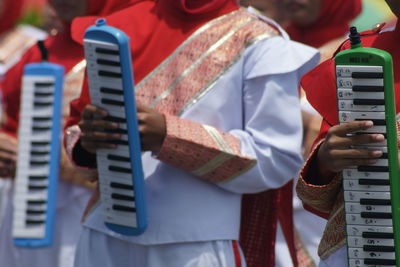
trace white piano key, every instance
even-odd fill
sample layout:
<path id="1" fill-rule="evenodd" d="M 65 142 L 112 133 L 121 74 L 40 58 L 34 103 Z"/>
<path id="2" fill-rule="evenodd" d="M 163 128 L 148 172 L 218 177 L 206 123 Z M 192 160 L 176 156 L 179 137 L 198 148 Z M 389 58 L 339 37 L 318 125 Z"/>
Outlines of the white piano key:
<path id="1" fill-rule="evenodd" d="M 384 92 L 367 92 L 369 93 L 363 92 L 356 92 L 351 89 L 347 88 L 338 88 L 337 91 L 337 96 L 338 100 L 345 100 L 364 99 L 374 99 L 378 100 L 380 99 L 384 99 Z"/>
<path id="2" fill-rule="evenodd" d="M 34 192 L 30 193 L 28 197 L 19 195 L 20 194 L 15 194 L 14 199 L 14 203 L 17 203 L 18 201 L 22 201 L 26 199 L 29 200 L 35 201 L 36 200 L 46 200 L 47 198 L 46 190 L 43 190 L 43 192 Z"/>
<path id="3" fill-rule="evenodd" d="M 351 213 L 356 214 L 354 213 L 369 212 L 386 212 L 391 213 L 391 207 L 390 205 L 386 206 L 382 205 L 361 205 L 360 203 L 354 202 L 348 202 L 346 203 L 345 204 L 345 209 L 346 213 Z"/>
<path id="4" fill-rule="evenodd" d="M 362 259 L 351 259 L 350 258 L 348 267 L 381 267 L 396 266 L 394 265 L 384 265 L 386 266 L 378 265 L 368 265 L 364 264 L 364 260 Z"/>
<path id="5" fill-rule="evenodd" d="M 376 78 L 364 79 L 345 77 L 338 77 L 337 80 L 337 87 L 340 88 L 352 88 L 352 86 L 383 86 L 383 78 Z"/>
<path id="6" fill-rule="evenodd" d="M 384 112 L 385 110 L 385 106 L 383 105 L 355 105 L 352 100 L 340 99 L 338 102 L 338 110 L 343 111 L 350 111 L 369 112 Z"/>
<path id="7" fill-rule="evenodd" d="M 354 259 L 358 258 L 359 259 L 371 258 L 372 259 L 395 259 L 395 253 L 393 252 L 367 252 L 360 248 L 349 248 L 348 253 L 349 251 L 349 258 Z"/>
<path id="8" fill-rule="evenodd" d="M 121 212 L 115 211 L 110 211 L 109 209 L 105 209 L 103 212 L 103 217 L 105 222 L 112 223 L 125 226 L 132 227 L 137 227 L 137 224 L 136 213 Z"/>
<path id="9" fill-rule="evenodd" d="M 361 248 L 365 245 L 378 246 L 394 246 L 394 239 L 377 239 L 363 238 L 354 236 L 350 236 L 348 237 L 347 238 L 348 246 L 351 247 L 357 248 Z"/>
<path id="10" fill-rule="evenodd" d="M 383 112 L 367 112 L 347 111 L 339 111 L 339 120 L 341 123 L 345 122 L 349 122 L 357 120 L 373 120 L 377 119 L 381 120 L 385 120 L 385 113 Z"/>
<path id="11" fill-rule="evenodd" d="M 343 184 L 344 190 L 349 191 L 367 191 L 386 192 L 390 192 L 390 186 L 374 185 L 360 185 L 358 180 L 353 180 L 345 179 L 343 182 Z"/>
<path id="12" fill-rule="evenodd" d="M 358 202 L 361 200 L 359 199 L 386 199 L 390 200 L 390 193 L 388 192 L 370 192 L 352 191 L 345 191 L 344 194 L 345 201 L 349 201 Z"/>
<path id="13" fill-rule="evenodd" d="M 364 66 L 358 65 L 360 66 L 353 65 L 355 66 L 347 65 L 337 65 L 336 68 L 336 75 L 339 77 L 351 77 L 351 74 L 354 72 L 374 72 L 381 73 L 384 71 L 383 70 L 382 66 Z"/>
<path id="14" fill-rule="evenodd" d="M 360 214 L 346 214 L 346 221 L 347 225 L 364 225 L 383 226 L 392 226 L 392 219 L 368 218 L 362 218 Z"/>
<path id="15" fill-rule="evenodd" d="M 389 226 L 381 226 L 363 225 L 347 225 L 346 228 L 346 230 L 349 236 L 362 236 L 362 233 L 368 232 L 377 233 L 393 233 L 393 227 Z"/>
<path id="16" fill-rule="evenodd" d="M 44 238 L 45 234 L 45 227 L 41 226 L 37 226 L 39 227 L 19 228 L 21 229 L 15 228 L 13 226 L 12 236 L 15 238 Z"/>

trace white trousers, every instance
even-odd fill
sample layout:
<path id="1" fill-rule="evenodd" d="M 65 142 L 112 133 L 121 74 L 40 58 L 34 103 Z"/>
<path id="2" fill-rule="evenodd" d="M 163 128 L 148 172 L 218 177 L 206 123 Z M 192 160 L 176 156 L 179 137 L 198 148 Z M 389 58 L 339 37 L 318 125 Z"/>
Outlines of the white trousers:
<path id="1" fill-rule="evenodd" d="M 220 241 L 198 242 L 178 243 L 148 246 L 135 244 L 120 240 L 91 229 L 85 227 L 82 232 L 77 247 L 75 259 L 75 267 L 172 267 L 245 267 L 246 265 L 241 250 L 235 241 Z"/>
<path id="2" fill-rule="evenodd" d="M 27 248 L 15 247 L 13 243 L 11 234 L 12 224 L 12 215 L 13 211 L 12 202 L 12 193 L 8 191 L 7 203 L 3 221 L 0 228 L 0 267 L 72 267 L 74 261 L 75 249 L 79 234 L 82 228 L 80 221 L 84 208 L 90 196 L 89 192 L 85 195 L 77 196 L 62 207 L 57 209 L 56 214 L 54 241 L 52 247 L 40 248 Z"/>

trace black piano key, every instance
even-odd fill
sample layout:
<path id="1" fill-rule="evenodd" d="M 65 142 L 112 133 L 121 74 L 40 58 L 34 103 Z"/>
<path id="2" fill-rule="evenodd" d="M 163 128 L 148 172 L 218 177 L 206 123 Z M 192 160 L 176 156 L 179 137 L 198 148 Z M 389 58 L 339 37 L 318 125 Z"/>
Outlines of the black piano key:
<path id="1" fill-rule="evenodd" d="M 119 51 L 117 50 L 110 49 L 104 48 L 97 48 L 96 47 L 95 52 L 100 54 L 115 55 L 119 55 Z"/>
<path id="2" fill-rule="evenodd" d="M 111 171 L 123 173 L 132 173 L 132 170 L 129 168 L 120 167 L 116 166 L 109 166 L 108 170 L 109 169 Z"/>
<path id="3" fill-rule="evenodd" d="M 36 87 L 47 87 L 54 86 L 54 83 L 52 82 L 35 82 L 34 85 Z"/>
<path id="4" fill-rule="evenodd" d="M 360 212 L 361 218 L 367 218 L 384 219 L 390 219 L 392 218 L 392 214 L 391 213 L 379 212 Z"/>
<path id="5" fill-rule="evenodd" d="M 34 156 L 42 156 L 49 155 L 50 152 L 48 151 L 31 151 L 31 155 Z"/>
<path id="6" fill-rule="evenodd" d="M 53 103 L 51 102 L 34 102 L 34 106 L 37 107 L 43 107 L 52 106 Z"/>
<path id="7" fill-rule="evenodd" d="M 113 116 L 108 116 L 104 117 L 104 120 L 118 123 L 126 123 L 126 119 L 124 118 Z"/>
<path id="8" fill-rule="evenodd" d="M 373 252 L 393 252 L 395 251 L 394 246 L 382 246 L 368 245 L 364 245 L 363 248 L 364 251 Z"/>
<path id="9" fill-rule="evenodd" d="M 47 127 L 43 126 L 33 126 L 32 129 L 34 131 L 50 131 L 51 129 L 51 127 L 45 126 Z"/>
<path id="10" fill-rule="evenodd" d="M 27 201 L 28 205 L 41 205 L 46 204 L 46 201 L 44 200 L 29 200 Z"/>
<path id="11" fill-rule="evenodd" d="M 136 209 L 132 207 L 128 207 L 120 205 L 114 205 L 111 207 L 115 210 L 129 212 L 136 212 Z"/>
<path id="12" fill-rule="evenodd" d="M 37 181 L 44 180 L 48 178 L 48 176 L 43 176 L 39 175 L 35 176 L 36 175 L 30 175 L 32 176 L 28 176 L 28 179 L 33 181 Z"/>
<path id="13" fill-rule="evenodd" d="M 384 126 L 386 125 L 386 121 L 383 119 L 355 119 L 355 121 L 366 121 L 364 120 L 372 121 L 375 127 L 376 126 Z"/>
<path id="14" fill-rule="evenodd" d="M 134 197 L 132 196 L 123 195 L 123 194 L 112 193 L 111 196 L 112 199 L 120 200 L 129 201 L 135 201 Z"/>
<path id="15" fill-rule="evenodd" d="M 39 160 L 31 160 L 30 163 L 30 165 L 34 165 L 35 166 L 40 165 L 44 165 L 49 164 L 49 161 L 45 160 L 47 161 Z"/>
<path id="16" fill-rule="evenodd" d="M 97 64 L 101 65 L 114 66 L 120 66 L 120 62 L 116 61 L 109 60 L 103 59 L 97 59 Z"/>
<path id="17" fill-rule="evenodd" d="M 386 179 L 360 179 L 358 180 L 360 185 L 377 185 L 386 186 L 390 185 L 390 180 Z"/>
<path id="18" fill-rule="evenodd" d="M 386 206 L 390 206 L 391 204 L 391 203 L 390 199 L 360 199 L 360 204 L 363 205 L 375 205 Z"/>
<path id="19" fill-rule="evenodd" d="M 48 186 L 40 185 L 29 185 L 28 188 L 30 190 L 44 190 L 48 188 Z"/>
<path id="20" fill-rule="evenodd" d="M 388 233 L 370 232 L 363 232 L 362 235 L 363 238 L 378 239 L 394 239 L 394 234 L 392 233 Z"/>
<path id="21" fill-rule="evenodd" d="M 124 129 L 120 129 L 121 128 L 117 129 L 108 129 L 104 130 L 104 132 L 109 133 L 122 134 L 126 134 L 124 135 L 128 134 L 128 131 Z"/>
<path id="22" fill-rule="evenodd" d="M 352 89 L 355 92 L 383 92 L 384 90 L 384 86 L 361 86 L 357 85 L 359 86 L 353 86 Z"/>
<path id="23" fill-rule="evenodd" d="M 52 118 L 50 117 L 33 117 L 33 121 L 36 122 L 50 121 Z"/>
<path id="24" fill-rule="evenodd" d="M 381 157 L 379 158 L 382 159 L 388 159 L 388 154 L 387 153 L 383 153 Z"/>
<path id="25" fill-rule="evenodd" d="M 131 190 L 132 192 L 133 188 L 131 185 L 123 184 L 115 182 L 111 182 L 110 185 L 111 189 L 112 188 L 118 189 Z"/>
<path id="26" fill-rule="evenodd" d="M 101 103 L 104 104 L 112 105 L 117 106 L 124 106 L 124 102 L 122 101 L 115 100 L 109 99 L 101 99 Z"/>
<path id="27" fill-rule="evenodd" d="M 28 225 L 32 225 L 43 224 L 45 223 L 45 221 L 41 219 L 37 220 L 32 219 L 28 219 L 24 222 Z"/>
<path id="28" fill-rule="evenodd" d="M 35 92 L 34 94 L 35 98 L 45 97 L 49 97 L 54 95 L 54 93 L 52 92 Z"/>
<path id="29" fill-rule="evenodd" d="M 383 77 L 383 72 L 353 72 L 352 74 L 352 78 L 357 78 L 364 79 L 362 78 L 371 79 L 382 79 Z"/>
<path id="30" fill-rule="evenodd" d="M 357 169 L 360 172 L 389 172 L 389 167 L 387 166 L 358 166 Z"/>
<path id="31" fill-rule="evenodd" d="M 113 72 L 109 71 L 105 71 L 102 70 L 98 71 L 98 75 L 101 76 L 115 78 L 122 78 L 122 73 Z"/>
<path id="32" fill-rule="evenodd" d="M 45 214 L 46 211 L 44 210 L 31 210 L 27 209 L 26 212 L 28 215 L 41 215 Z"/>
<path id="33" fill-rule="evenodd" d="M 385 103 L 386 102 L 382 99 L 354 99 L 353 102 L 354 105 L 384 105 Z"/>
<path id="34" fill-rule="evenodd" d="M 107 158 L 109 160 L 117 161 L 126 162 L 130 162 L 130 158 L 128 157 L 119 156 L 115 155 L 108 155 Z"/>
<path id="35" fill-rule="evenodd" d="M 34 146 L 45 146 L 50 145 L 50 142 L 46 141 L 33 141 L 30 143 Z"/>
<path id="36" fill-rule="evenodd" d="M 101 87 L 100 90 L 101 93 L 104 93 L 116 95 L 123 95 L 123 90 L 117 89 L 108 88 L 104 87 Z"/>
<path id="37" fill-rule="evenodd" d="M 107 141 L 108 144 L 123 145 L 128 146 L 129 144 L 130 143 L 126 140 L 111 140 Z"/>
<path id="38" fill-rule="evenodd" d="M 396 265 L 396 261 L 391 259 L 364 259 L 364 264 L 366 265 L 383 266 L 394 266 Z"/>

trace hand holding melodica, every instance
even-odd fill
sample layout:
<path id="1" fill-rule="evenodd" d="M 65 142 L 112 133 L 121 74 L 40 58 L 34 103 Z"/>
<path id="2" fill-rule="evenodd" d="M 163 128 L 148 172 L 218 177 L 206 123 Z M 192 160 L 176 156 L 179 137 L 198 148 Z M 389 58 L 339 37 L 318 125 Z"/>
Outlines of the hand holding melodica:
<path id="1" fill-rule="evenodd" d="M 81 130 L 80 139 L 82 147 L 89 152 L 96 153 L 96 150 L 104 148 L 112 149 L 117 148 L 117 145 L 108 142 L 112 140 L 117 140 L 121 139 L 121 134 L 106 132 L 109 130 L 113 130 L 118 129 L 119 125 L 117 123 L 106 120 L 107 115 L 108 117 L 108 112 L 101 108 L 94 105 L 87 105 L 84 109 L 82 113 L 81 120 L 78 124 Z"/>
<path id="2" fill-rule="evenodd" d="M 375 163 L 379 157 L 381 157 L 383 153 L 379 148 L 375 149 L 364 149 L 351 147 L 357 145 L 364 145 L 370 143 L 375 143 L 384 141 L 384 136 L 381 134 L 362 134 L 349 136 L 349 134 L 368 129 L 374 126 L 372 121 L 355 121 L 353 122 L 347 123 L 331 127 L 328 132 L 325 140 L 321 145 L 318 152 L 318 160 L 320 172 L 323 174 L 328 172 L 335 173 L 351 166 L 364 165 L 370 165 Z"/>
<path id="3" fill-rule="evenodd" d="M 5 178 L 11 178 L 15 176 L 16 165 L 17 157 L 18 142 L 17 142 L 16 138 L 13 137 L 4 133 L 0 133 L 0 177 Z"/>
<path id="4" fill-rule="evenodd" d="M 104 148 L 108 148 L 112 149 L 117 148 L 117 145 L 108 143 L 113 140 L 121 140 L 121 134 L 109 133 L 113 130 L 118 129 L 119 125 L 117 123 L 106 120 L 108 114 L 105 110 L 93 105 L 87 105 L 83 111 L 81 121 L 78 123 L 81 130 L 80 138 L 82 147 L 89 152 L 95 153 L 97 149 Z M 166 124 L 164 115 L 153 109 L 140 104 L 137 105 L 137 113 L 142 150 L 145 151 L 159 152 L 166 133 Z"/>

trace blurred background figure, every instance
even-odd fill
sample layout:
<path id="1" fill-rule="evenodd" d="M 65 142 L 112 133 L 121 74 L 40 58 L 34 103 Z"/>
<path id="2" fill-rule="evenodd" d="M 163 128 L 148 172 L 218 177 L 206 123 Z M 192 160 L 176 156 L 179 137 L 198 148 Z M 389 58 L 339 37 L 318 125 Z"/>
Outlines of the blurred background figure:
<path id="1" fill-rule="evenodd" d="M 85 206 L 91 194 L 91 189 L 95 184 L 88 182 L 93 172 L 76 168 L 67 157 L 63 149 L 61 157 L 57 195 L 55 226 L 53 245 L 48 247 L 33 248 L 18 247 L 14 246 L 11 234 L 12 222 L 14 209 L 13 205 L 14 187 L 13 179 L 15 175 L 18 143 L 17 136 L 19 122 L 20 102 L 23 70 L 26 64 L 41 61 L 41 56 L 35 40 L 32 45 L 5 74 L 0 88 L 3 95 L 3 118 L 0 129 L 0 180 L 8 184 L 4 192 L 4 215 L 1 219 L 0 232 L 0 267 L 72 267 L 74 259 L 76 241 L 81 228 L 80 220 Z M 49 62 L 62 65 L 65 69 L 63 100 L 63 118 L 69 114 L 69 102 L 79 96 L 86 64 L 83 54 L 83 47 L 71 39 L 70 32 L 70 25 L 75 16 L 94 15 L 106 15 L 112 12 L 110 8 L 110 2 L 117 2 L 129 3 L 129 1 L 121 0 L 49 0 L 48 3 L 38 2 L 24 2 L 25 15 L 19 20 L 33 28 L 31 24 L 44 29 L 51 34 L 44 42 L 49 52 Z M 16 39 L 10 39 L 10 44 L 16 44 Z"/>
<path id="2" fill-rule="evenodd" d="M 287 21 L 287 16 L 282 4 L 282 0 L 242 0 L 240 1 L 241 5 L 246 7 L 251 6 L 261 13 L 262 14 L 275 21 L 279 24 L 284 27 Z"/>
<path id="3" fill-rule="evenodd" d="M 0 0 L 0 87 L 6 71 L 19 61 L 24 52 L 37 42 L 40 39 L 44 39 L 47 35 L 46 33 L 33 25 L 40 25 L 40 20 L 36 18 L 35 22 L 31 19 L 26 19 L 24 23 L 20 23 L 24 21 L 24 17 L 32 17 L 32 15 L 26 16 L 28 14 L 38 14 L 34 16 L 39 18 L 42 5 L 36 0 Z M 4 209 L 4 193 L 9 186 L 9 181 L 0 179 L 0 226 L 2 221 L 2 216 Z M 2 120 L 3 108 L 1 90 L 0 93 L 0 123 Z"/>

